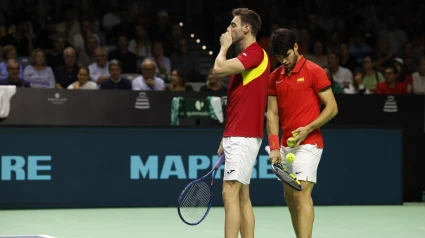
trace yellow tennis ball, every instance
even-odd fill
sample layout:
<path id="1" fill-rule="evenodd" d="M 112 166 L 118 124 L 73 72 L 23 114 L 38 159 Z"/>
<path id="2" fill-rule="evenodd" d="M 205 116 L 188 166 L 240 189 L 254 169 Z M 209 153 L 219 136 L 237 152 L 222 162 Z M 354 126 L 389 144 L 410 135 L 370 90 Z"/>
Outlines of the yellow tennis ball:
<path id="1" fill-rule="evenodd" d="M 298 132 L 294 133 L 293 134 L 294 139 L 298 134 Z"/>
<path id="2" fill-rule="evenodd" d="M 293 163 L 296 157 L 295 156 L 293 153 L 289 153 L 286 155 L 286 159 L 289 163 Z"/>
<path id="3" fill-rule="evenodd" d="M 287 143 L 289 147 L 294 147 L 296 145 L 295 141 L 291 141 L 295 138 L 294 137 L 290 137 L 289 139 L 288 137 Z"/>

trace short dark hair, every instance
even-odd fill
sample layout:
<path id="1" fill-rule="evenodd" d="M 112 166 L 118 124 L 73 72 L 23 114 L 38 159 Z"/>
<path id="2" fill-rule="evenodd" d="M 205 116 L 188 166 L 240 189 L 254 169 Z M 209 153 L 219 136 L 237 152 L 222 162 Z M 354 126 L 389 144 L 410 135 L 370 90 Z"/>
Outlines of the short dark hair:
<path id="1" fill-rule="evenodd" d="M 335 51 L 331 51 L 329 52 L 328 53 L 328 57 L 331 55 L 335 55 L 339 60 L 340 58 L 339 54 Z"/>
<path id="2" fill-rule="evenodd" d="M 18 64 L 19 68 L 20 66 L 19 60 L 18 62 L 16 59 L 10 59 L 8 60 L 7 61 L 7 70 L 9 70 L 10 63 L 11 64 Z"/>
<path id="3" fill-rule="evenodd" d="M 294 33 L 291 30 L 283 28 L 279 28 L 272 33 L 270 41 L 270 46 L 272 53 L 272 54 L 280 56 L 286 56 L 288 50 L 293 49 L 296 42 Z"/>
<path id="4" fill-rule="evenodd" d="M 81 70 L 85 70 L 86 71 L 88 75 L 90 75 L 90 71 L 88 67 L 84 66 L 80 66 L 79 70 L 77 71 L 80 72 Z"/>
<path id="5" fill-rule="evenodd" d="M 242 24 L 249 24 L 251 27 L 251 32 L 254 36 L 257 34 L 261 27 L 262 23 L 261 17 L 255 12 L 247 8 L 237 8 L 232 11 L 232 15 L 235 17 L 235 16 L 239 16 L 241 20 Z"/>
<path id="6" fill-rule="evenodd" d="M 111 67 L 115 65 L 119 66 L 120 70 L 121 68 L 121 64 L 119 60 L 114 59 L 110 61 L 109 60 L 109 64 L 108 69 L 111 70 Z"/>
<path id="7" fill-rule="evenodd" d="M 385 69 L 392 69 L 394 74 L 398 74 L 399 72 L 398 73 L 398 68 L 396 67 L 394 63 L 391 63 L 393 64 L 389 64 L 386 68 L 385 66 Z"/>

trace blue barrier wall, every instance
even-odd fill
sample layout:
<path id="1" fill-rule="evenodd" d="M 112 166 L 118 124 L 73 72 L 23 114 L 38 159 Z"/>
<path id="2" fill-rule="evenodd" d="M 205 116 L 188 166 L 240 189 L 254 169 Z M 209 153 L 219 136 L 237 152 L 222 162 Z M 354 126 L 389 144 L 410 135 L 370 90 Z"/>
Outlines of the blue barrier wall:
<path id="1" fill-rule="evenodd" d="M 86 128 L 2 128 L 0 136 L 1 145 L 0 150 L 0 208 L 65 207 L 170 206 L 174 206 L 181 191 L 189 182 L 209 171 L 217 159 L 216 152 L 223 129 L 171 128 L 164 129 Z M 402 179 L 401 170 L 402 146 L 401 130 L 366 129 L 323 129 L 325 147 L 318 173 L 318 182 L 313 193 L 316 205 L 368 204 L 400 204 L 402 200 Z M 269 205 L 284 204 L 281 185 L 276 179 L 269 168 L 268 158 L 263 148 L 267 143 L 263 141 L 263 145 L 256 163 L 251 183 L 251 196 L 254 205 Z M 222 205 L 221 194 L 221 182 L 219 178 L 215 187 L 215 205 Z M 218 173 L 220 178 L 223 170 Z"/>

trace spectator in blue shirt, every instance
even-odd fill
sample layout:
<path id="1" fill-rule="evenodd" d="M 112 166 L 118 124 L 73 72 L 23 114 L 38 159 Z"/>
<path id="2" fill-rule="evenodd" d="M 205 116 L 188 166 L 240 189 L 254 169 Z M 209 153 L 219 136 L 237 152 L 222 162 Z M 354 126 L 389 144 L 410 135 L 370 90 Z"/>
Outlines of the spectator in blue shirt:
<path id="1" fill-rule="evenodd" d="M 15 85 L 16 87 L 20 87 L 31 88 L 30 83 L 25 80 L 21 78 L 19 78 L 19 75 L 20 65 L 18 61 L 14 59 L 10 59 L 7 63 L 8 78 L 0 80 L 0 85 Z"/>
<path id="2" fill-rule="evenodd" d="M 13 59 L 17 59 L 17 52 L 15 46 L 11 45 L 6 45 L 3 49 L 3 57 L 4 61 L 0 63 L 0 79 L 4 79 L 8 78 L 8 74 L 7 65 L 8 60 Z M 20 65 L 19 74 L 19 78 L 23 79 L 23 69 L 22 65 Z"/>
<path id="3" fill-rule="evenodd" d="M 37 49 L 32 52 L 31 59 L 31 65 L 25 66 L 24 75 L 24 79 L 30 83 L 33 88 L 55 88 L 55 78 L 51 67 L 46 65 L 46 60 L 45 53 L 41 49 Z"/>
<path id="4" fill-rule="evenodd" d="M 140 91 L 165 91 L 165 85 L 164 80 L 156 76 L 155 75 L 156 67 L 154 61 L 150 59 L 145 59 L 142 63 L 142 75 L 137 77 L 133 79 L 132 84 L 133 90 Z"/>
<path id="5" fill-rule="evenodd" d="M 111 60 L 108 67 L 109 69 L 110 78 L 104 81 L 100 84 L 100 89 L 126 89 L 130 90 L 132 89 L 132 85 L 131 81 L 125 78 L 121 77 L 121 63 L 117 60 Z"/>

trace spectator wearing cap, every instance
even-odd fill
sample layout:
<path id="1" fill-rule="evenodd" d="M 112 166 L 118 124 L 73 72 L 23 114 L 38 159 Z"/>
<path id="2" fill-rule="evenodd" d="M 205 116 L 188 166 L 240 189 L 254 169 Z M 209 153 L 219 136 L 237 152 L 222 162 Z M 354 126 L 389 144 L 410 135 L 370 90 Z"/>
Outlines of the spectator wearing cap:
<path id="1" fill-rule="evenodd" d="M 412 83 L 413 85 L 413 79 L 411 75 L 407 73 L 405 65 L 403 59 L 402 59 L 398 57 L 396 58 L 394 58 L 393 63 L 397 68 L 398 73 L 397 74 L 397 81 L 402 83 L 406 84 L 407 88 L 407 92 L 410 94 L 411 93 L 413 88 Z"/>

